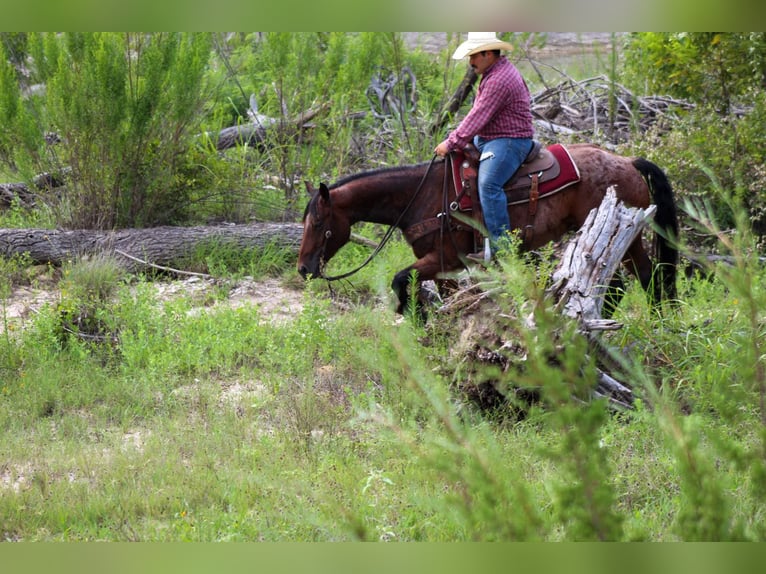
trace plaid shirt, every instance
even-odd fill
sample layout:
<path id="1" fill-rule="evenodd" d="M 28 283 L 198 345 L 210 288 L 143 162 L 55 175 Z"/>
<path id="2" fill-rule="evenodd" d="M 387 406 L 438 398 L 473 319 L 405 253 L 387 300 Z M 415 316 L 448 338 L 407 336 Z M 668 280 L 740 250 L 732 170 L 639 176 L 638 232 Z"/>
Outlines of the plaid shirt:
<path id="1" fill-rule="evenodd" d="M 447 142 L 451 150 L 463 149 L 477 135 L 486 139 L 493 139 L 501 137 L 530 138 L 534 136 L 530 94 L 527 86 L 519 71 L 504 55 L 483 74 L 472 108 L 456 129 L 449 134 Z"/>

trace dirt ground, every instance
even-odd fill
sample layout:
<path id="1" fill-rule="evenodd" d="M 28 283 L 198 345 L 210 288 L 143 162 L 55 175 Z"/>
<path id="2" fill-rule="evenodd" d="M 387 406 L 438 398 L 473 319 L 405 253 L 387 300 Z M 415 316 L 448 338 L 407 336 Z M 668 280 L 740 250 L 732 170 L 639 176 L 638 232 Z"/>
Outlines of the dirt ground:
<path id="1" fill-rule="evenodd" d="M 248 305 L 257 306 L 262 316 L 276 324 L 290 320 L 301 312 L 303 305 L 303 290 L 284 286 L 279 280 L 272 278 L 259 279 L 247 278 L 239 279 L 230 284 L 227 299 L 220 299 L 220 285 L 215 279 L 193 276 L 174 280 L 155 281 L 150 284 L 156 291 L 158 302 L 166 301 L 181 297 L 188 297 L 193 301 L 199 302 L 192 312 L 214 309 L 224 305 L 230 308 Z M 13 289 L 9 297 L 0 298 L 0 335 L 7 329 L 12 332 L 23 330 L 46 305 L 54 306 L 60 301 L 60 293 L 54 280 L 39 280 L 30 285 L 18 286 Z M 217 302 L 211 306 L 208 302 L 212 300 Z"/>

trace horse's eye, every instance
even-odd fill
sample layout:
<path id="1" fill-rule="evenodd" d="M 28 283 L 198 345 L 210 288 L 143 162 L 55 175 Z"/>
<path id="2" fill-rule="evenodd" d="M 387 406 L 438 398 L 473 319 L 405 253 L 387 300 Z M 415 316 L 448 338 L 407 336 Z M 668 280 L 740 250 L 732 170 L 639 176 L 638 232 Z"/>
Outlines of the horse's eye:
<path id="1" fill-rule="evenodd" d="M 332 231 L 328 229 L 328 230 L 325 231 L 325 238 L 328 239 L 332 236 Z"/>

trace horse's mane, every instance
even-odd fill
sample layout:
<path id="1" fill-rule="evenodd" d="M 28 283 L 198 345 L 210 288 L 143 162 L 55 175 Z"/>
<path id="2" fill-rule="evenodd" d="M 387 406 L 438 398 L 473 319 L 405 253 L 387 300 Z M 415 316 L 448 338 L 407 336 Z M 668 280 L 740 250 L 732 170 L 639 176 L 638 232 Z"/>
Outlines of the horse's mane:
<path id="1" fill-rule="evenodd" d="M 330 185 L 328 189 L 333 189 L 342 186 L 359 179 L 378 176 L 379 175 L 389 175 L 398 173 L 402 173 L 421 168 L 428 164 L 425 162 L 422 163 L 406 165 L 378 168 L 345 176 Z"/>
<path id="2" fill-rule="evenodd" d="M 423 163 L 386 167 L 373 169 L 352 174 L 343 177 L 328 186 L 329 191 L 357 180 L 371 177 L 402 174 L 412 171 L 425 169 L 427 162 L 421 162 Z M 315 194 L 305 207 L 303 215 L 303 220 L 305 220 L 310 211 L 315 209 L 316 199 L 319 194 Z"/>

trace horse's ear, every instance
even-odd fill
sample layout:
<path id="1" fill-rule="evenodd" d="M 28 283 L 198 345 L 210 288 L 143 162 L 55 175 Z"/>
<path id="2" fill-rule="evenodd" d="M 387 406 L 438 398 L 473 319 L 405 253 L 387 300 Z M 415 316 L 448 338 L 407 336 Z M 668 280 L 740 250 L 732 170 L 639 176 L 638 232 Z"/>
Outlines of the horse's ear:
<path id="1" fill-rule="evenodd" d="M 329 201 L 330 197 L 329 189 L 328 188 L 326 184 L 320 182 L 320 186 L 319 191 L 321 195 L 321 196 L 325 201 Z"/>
<path id="2" fill-rule="evenodd" d="M 306 188 L 306 190 L 308 194 L 314 196 L 312 195 L 316 192 L 312 184 L 308 181 L 304 180 L 304 184 Z"/>

